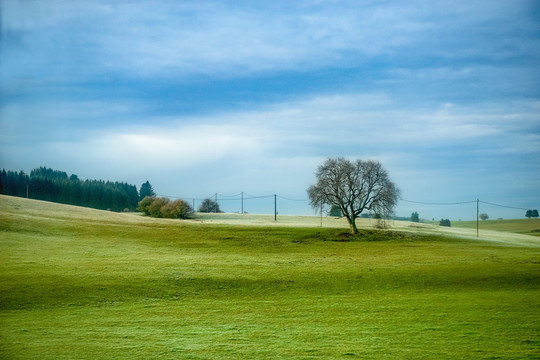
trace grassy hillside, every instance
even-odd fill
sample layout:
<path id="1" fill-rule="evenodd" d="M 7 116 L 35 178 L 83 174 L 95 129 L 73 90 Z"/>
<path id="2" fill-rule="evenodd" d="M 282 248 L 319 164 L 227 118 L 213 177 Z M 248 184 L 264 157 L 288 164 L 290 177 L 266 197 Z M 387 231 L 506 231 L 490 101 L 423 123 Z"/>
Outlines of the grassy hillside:
<path id="1" fill-rule="evenodd" d="M 113 358 L 140 359 L 375 359 L 538 359 L 540 352 L 538 308 L 540 304 L 540 247 L 460 239 L 435 235 L 364 230 L 361 236 L 352 238 L 341 228 L 248 227 L 162 220 L 0 196 L 0 359 L 109 359 Z"/>
<path id="2" fill-rule="evenodd" d="M 487 220 L 479 222 L 479 228 L 481 229 L 501 231 L 540 236 L 540 218 L 532 219 L 495 220 Z M 452 226 L 465 228 L 476 229 L 477 224 L 476 221 L 463 221 L 461 222 L 453 222 Z"/>

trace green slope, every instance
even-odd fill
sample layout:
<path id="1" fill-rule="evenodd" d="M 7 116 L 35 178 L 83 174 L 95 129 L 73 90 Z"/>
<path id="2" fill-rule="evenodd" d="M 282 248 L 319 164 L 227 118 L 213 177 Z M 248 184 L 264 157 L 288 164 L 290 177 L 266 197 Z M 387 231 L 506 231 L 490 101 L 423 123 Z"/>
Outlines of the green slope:
<path id="1" fill-rule="evenodd" d="M 540 353 L 538 308 L 540 304 L 540 247 L 524 247 L 444 237 L 365 230 L 361 236 L 352 238 L 344 234 L 344 229 L 210 225 L 147 218 L 132 214 L 120 214 L 0 196 L 0 358 L 13 359 L 145 359 L 152 358 L 175 359 L 435 359 L 536 359 Z"/>

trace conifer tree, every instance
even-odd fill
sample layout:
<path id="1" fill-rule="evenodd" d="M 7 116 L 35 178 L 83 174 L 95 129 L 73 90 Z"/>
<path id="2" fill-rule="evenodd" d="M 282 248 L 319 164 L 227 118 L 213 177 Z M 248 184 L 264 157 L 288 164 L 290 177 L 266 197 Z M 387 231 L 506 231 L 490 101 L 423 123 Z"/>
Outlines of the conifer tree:
<path id="1" fill-rule="evenodd" d="M 153 197 L 151 196 L 156 196 L 156 195 L 149 181 L 147 181 L 141 185 L 139 192 L 139 200 L 141 200 L 148 196 Z"/>

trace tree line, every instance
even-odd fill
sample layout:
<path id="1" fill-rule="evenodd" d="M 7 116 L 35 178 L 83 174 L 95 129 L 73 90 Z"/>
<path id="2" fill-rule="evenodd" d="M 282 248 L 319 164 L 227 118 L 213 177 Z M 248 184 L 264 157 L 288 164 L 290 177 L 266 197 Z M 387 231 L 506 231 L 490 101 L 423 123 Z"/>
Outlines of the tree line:
<path id="1" fill-rule="evenodd" d="M 39 167 L 31 171 L 29 175 L 22 171 L 18 172 L 3 169 L 0 173 L 0 194 L 15 196 L 79 206 L 115 211 L 135 211 L 140 199 L 136 186 L 122 182 L 115 182 L 99 180 L 80 180 L 76 174 L 69 175 L 65 172 L 43 167 Z"/>

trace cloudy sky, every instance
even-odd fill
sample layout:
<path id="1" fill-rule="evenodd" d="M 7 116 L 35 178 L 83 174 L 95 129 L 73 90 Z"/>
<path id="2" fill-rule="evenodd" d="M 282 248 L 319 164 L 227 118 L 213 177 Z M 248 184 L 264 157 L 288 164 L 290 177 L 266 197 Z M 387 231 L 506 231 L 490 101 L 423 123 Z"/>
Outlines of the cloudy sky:
<path id="1" fill-rule="evenodd" d="M 0 97 L 0 168 L 28 171 L 43 165 L 85 178 L 130 182 L 138 186 L 148 179 L 158 194 L 198 199 L 217 194 L 280 195 L 278 209 L 281 214 L 314 214 L 307 201 L 290 201 L 307 199 L 306 188 L 315 181 L 314 173 L 325 158 L 338 156 L 379 160 L 403 193 L 395 213 L 405 216 L 417 210 L 423 218 L 474 219 L 477 204 L 432 205 L 409 202 L 446 203 L 483 201 L 525 209 L 540 208 L 540 5 L 536 0 L 366 1 L 309 0 L 303 1 L 145 1 L 1 0 Z M 494 218 L 522 217 L 526 211 L 481 204 L 481 210 Z M 245 202 L 248 212 L 273 213 L 273 197 Z M 223 200 L 222 209 L 240 212 L 239 200 Z"/>

